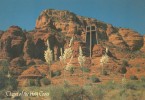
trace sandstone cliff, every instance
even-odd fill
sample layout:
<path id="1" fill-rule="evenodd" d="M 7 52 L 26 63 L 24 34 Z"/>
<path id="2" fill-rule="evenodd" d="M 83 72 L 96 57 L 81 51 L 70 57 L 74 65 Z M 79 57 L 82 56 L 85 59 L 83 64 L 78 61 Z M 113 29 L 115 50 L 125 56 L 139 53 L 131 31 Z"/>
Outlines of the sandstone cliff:
<path id="1" fill-rule="evenodd" d="M 36 22 L 36 29 L 39 30 L 49 30 L 50 28 L 53 29 L 60 31 L 63 35 L 64 32 L 65 36 L 69 36 L 68 37 L 74 36 L 78 37 L 78 35 L 80 35 L 82 40 L 84 41 L 85 34 L 85 30 L 87 25 L 95 25 L 97 28 L 98 37 L 100 41 L 103 40 L 101 41 L 105 40 L 112 43 L 116 46 L 123 48 L 126 48 L 132 50 L 139 50 L 143 45 L 143 38 L 139 33 L 134 31 L 130 29 L 120 28 L 115 27 L 110 24 L 107 24 L 105 23 L 92 18 L 82 17 L 83 16 L 78 16 L 75 14 L 67 11 L 53 10 L 44 10 L 38 18 Z"/>

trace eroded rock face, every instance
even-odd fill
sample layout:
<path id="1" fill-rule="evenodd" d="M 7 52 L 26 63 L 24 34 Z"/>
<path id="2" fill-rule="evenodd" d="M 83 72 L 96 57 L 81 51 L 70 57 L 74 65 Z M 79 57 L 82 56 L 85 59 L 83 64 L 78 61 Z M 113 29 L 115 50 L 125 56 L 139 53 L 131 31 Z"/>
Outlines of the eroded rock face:
<path id="1" fill-rule="evenodd" d="M 115 32 L 119 29 L 114 28 L 111 24 L 107 24 L 107 27 L 106 32 L 109 37 L 112 33 L 117 33 Z"/>
<path id="2" fill-rule="evenodd" d="M 125 49 L 129 49 L 133 51 L 137 50 L 141 50 L 140 49 L 143 45 L 143 36 L 139 35 L 140 34 L 130 29 L 128 29 L 120 28 L 117 33 L 111 34 L 109 37 L 109 41 L 113 43 L 115 46 Z"/>
<path id="3" fill-rule="evenodd" d="M 68 11 L 55 10 L 51 9 L 52 10 L 44 10 L 39 17 L 36 22 L 36 29 L 47 30 L 50 28 L 57 30 L 58 30 L 66 35 L 65 36 L 71 37 L 75 35 L 73 34 L 81 35 L 81 39 L 84 40 L 85 40 L 85 34 L 82 33 L 85 33 L 86 26 L 91 25 L 95 25 L 97 28 L 98 40 L 101 41 L 103 40 L 111 42 L 116 46 L 126 49 L 135 50 L 137 50 L 141 48 L 143 44 L 143 37 L 136 32 L 130 29 L 121 28 L 117 28 L 111 25 L 112 24 L 107 24 L 92 18 L 88 18 L 80 16 L 75 15 L 75 14 Z"/>
<path id="4" fill-rule="evenodd" d="M 44 10 L 39 17 L 36 22 L 36 29 L 48 29 L 48 27 L 50 27 L 64 32 L 71 33 L 69 32 L 74 32 L 77 25 L 76 21 L 77 19 L 76 15 L 72 13 L 67 11 L 51 10 Z"/>
<path id="5" fill-rule="evenodd" d="M 24 44 L 23 53 L 24 51 L 24 58 L 26 59 L 30 59 L 34 57 L 35 45 L 32 39 L 27 39 Z"/>
<path id="6" fill-rule="evenodd" d="M 109 42 L 113 43 L 114 46 L 125 49 L 128 49 L 128 45 L 126 43 L 123 39 L 121 35 L 117 34 L 111 34 L 109 37 Z"/>
<path id="7" fill-rule="evenodd" d="M 46 31 L 38 30 L 35 32 L 29 33 L 32 35 L 30 36 L 34 38 L 33 39 L 31 38 L 26 40 L 24 47 L 24 55 L 25 59 L 40 59 L 44 61 L 45 61 L 44 56 L 44 52 L 47 48 L 47 43 L 46 43 L 48 39 L 50 45 L 49 46 L 52 51 L 54 59 L 54 60 L 56 59 L 57 60 L 59 58 L 60 54 L 60 48 L 64 48 L 65 41 L 60 34 L 57 33 L 57 31 L 50 31 L 52 30 Z"/>
<path id="8" fill-rule="evenodd" d="M 26 66 L 26 64 L 25 60 L 21 57 L 17 57 L 17 58 L 12 59 L 10 63 L 12 67 L 13 66 Z"/>
<path id="9" fill-rule="evenodd" d="M 105 55 L 105 48 L 103 46 L 99 45 L 94 45 L 92 53 L 92 57 L 101 57 L 104 53 Z"/>
<path id="10" fill-rule="evenodd" d="M 140 34 L 132 30 L 128 29 L 121 29 L 123 28 L 119 29 L 119 33 L 122 37 L 123 39 L 129 47 L 131 51 L 132 50 L 139 50 L 143 45 L 143 37 L 140 35 L 138 35 Z"/>
<path id="11" fill-rule="evenodd" d="M 25 40 L 25 35 L 20 27 L 16 26 L 11 26 L 7 31 L 3 33 L 1 37 L 0 50 L 0 57 L 3 58 L 8 58 L 12 59 L 20 56 L 23 54 L 23 47 Z"/>
<path id="12" fill-rule="evenodd" d="M 73 13 L 68 11 L 54 10 L 44 10 L 38 18 L 36 22 L 36 29 L 38 30 L 42 29 L 40 30 L 49 30 L 49 28 L 57 30 L 63 33 L 65 33 L 66 36 L 71 37 L 75 34 L 80 35 L 85 32 L 86 26 L 90 25 L 94 25 L 97 26 L 97 31 L 99 35 L 100 38 L 104 40 L 108 39 L 107 38 L 106 29 L 107 31 L 107 24 L 104 23 L 96 20 L 96 19 L 79 16 L 77 16 L 77 15 Z M 114 32 L 113 30 L 112 32 Z"/>
<path id="13" fill-rule="evenodd" d="M 143 38 L 144 39 L 143 46 L 141 49 L 141 51 L 145 52 L 145 34 Z"/>

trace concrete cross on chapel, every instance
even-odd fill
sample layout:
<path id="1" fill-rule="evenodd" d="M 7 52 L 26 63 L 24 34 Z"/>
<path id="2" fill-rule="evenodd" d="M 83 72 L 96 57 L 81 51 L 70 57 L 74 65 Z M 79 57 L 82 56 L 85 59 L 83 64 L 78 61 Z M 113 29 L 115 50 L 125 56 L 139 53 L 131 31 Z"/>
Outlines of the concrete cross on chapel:
<path id="1" fill-rule="evenodd" d="M 89 47 L 90 51 L 90 59 L 92 55 L 91 51 L 92 53 L 92 47 L 96 44 L 98 44 L 98 38 L 96 25 L 88 25 L 90 26 L 86 26 L 86 37 L 85 42 L 86 40 L 87 47 Z"/>

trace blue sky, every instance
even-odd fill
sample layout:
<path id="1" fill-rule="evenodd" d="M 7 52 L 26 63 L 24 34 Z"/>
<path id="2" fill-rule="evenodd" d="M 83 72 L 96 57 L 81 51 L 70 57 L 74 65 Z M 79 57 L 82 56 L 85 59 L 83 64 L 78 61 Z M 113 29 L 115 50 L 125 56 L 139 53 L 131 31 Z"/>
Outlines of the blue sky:
<path id="1" fill-rule="evenodd" d="M 120 27 L 130 28 L 142 34 L 145 34 L 145 0 L 0 0 L 0 30 L 6 30 L 9 26 L 13 25 L 17 25 L 24 29 L 29 30 L 30 30 L 34 29 L 36 20 L 39 15 L 43 10 L 48 9 L 69 10 L 79 15 L 95 18 L 99 20 L 104 22 L 109 23 L 115 26 Z"/>

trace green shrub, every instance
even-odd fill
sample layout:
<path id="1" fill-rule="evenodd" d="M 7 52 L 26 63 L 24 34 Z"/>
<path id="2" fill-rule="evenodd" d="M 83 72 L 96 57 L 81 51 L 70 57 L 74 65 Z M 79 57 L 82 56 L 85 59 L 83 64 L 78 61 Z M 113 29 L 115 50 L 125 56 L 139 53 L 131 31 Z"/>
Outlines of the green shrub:
<path id="1" fill-rule="evenodd" d="M 108 75 L 107 71 L 105 70 L 103 70 L 102 75 L 106 75 L 104 76 Z"/>
<path id="2" fill-rule="evenodd" d="M 57 85 L 56 86 L 52 85 L 51 85 L 49 89 L 50 96 L 50 100 L 65 100 L 63 95 L 63 91 L 65 91 L 62 89 L 64 88 Z"/>
<path id="3" fill-rule="evenodd" d="M 63 84 L 64 88 L 66 88 L 70 87 L 70 85 L 69 81 L 65 80 Z"/>
<path id="4" fill-rule="evenodd" d="M 92 99 L 92 96 L 91 98 L 90 93 L 78 86 L 72 86 L 72 85 L 68 88 L 64 88 L 63 86 L 59 85 L 60 86 L 56 85 L 58 86 L 50 86 L 49 92 L 50 94 L 50 99 L 53 100 L 94 100 L 96 99 Z"/>
<path id="5" fill-rule="evenodd" d="M 86 67 L 81 67 L 81 71 L 89 73 L 90 71 L 90 69 Z"/>
<path id="6" fill-rule="evenodd" d="M 143 82 L 145 82 L 145 76 L 141 76 L 140 80 Z"/>
<path id="7" fill-rule="evenodd" d="M 42 77 L 45 77 L 47 75 L 45 73 L 41 73 Z"/>
<path id="8" fill-rule="evenodd" d="M 90 79 L 93 83 L 100 82 L 99 78 L 96 77 L 96 75 L 92 75 L 90 78 Z"/>
<path id="9" fill-rule="evenodd" d="M 74 67 L 71 67 L 69 71 L 70 71 L 71 74 L 75 73 L 74 72 Z"/>
<path id="10" fill-rule="evenodd" d="M 121 73 L 124 74 L 128 71 L 127 70 L 126 67 L 122 67 L 121 69 Z"/>
<path id="11" fill-rule="evenodd" d="M 4 66 L 5 67 L 10 65 L 9 61 L 5 59 L 1 59 L 3 60 L 0 60 L 0 66 Z"/>
<path id="12" fill-rule="evenodd" d="M 56 70 L 58 71 L 52 72 L 52 77 L 59 76 L 61 75 L 61 71 L 60 70 Z"/>
<path id="13" fill-rule="evenodd" d="M 95 91 L 96 97 L 97 95 L 97 100 L 103 100 L 103 98 L 105 94 L 103 90 L 102 89 L 98 89 Z"/>
<path id="14" fill-rule="evenodd" d="M 0 60 L 0 64 L 1 68 L 0 68 L 6 75 L 8 73 L 10 64 L 8 61 L 9 60 L 2 59 L 4 60 Z"/>
<path id="15" fill-rule="evenodd" d="M 0 71 L 0 89 L 3 89 L 5 86 L 6 77 L 5 76 L 3 73 L 3 72 Z"/>
<path id="16" fill-rule="evenodd" d="M 17 90 L 18 82 L 15 78 L 11 78 L 7 80 L 11 83 L 8 84 L 12 87 L 13 90 Z"/>
<path id="17" fill-rule="evenodd" d="M 134 80 L 138 80 L 137 76 L 133 75 L 129 77 L 131 78 L 129 79 Z"/>
<path id="18" fill-rule="evenodd" d="M 6 97 L 5 93 L 6 95 L 6 91 L 5 90 L 1 90 L 0 93 L 0 100 L 4 100 L 4 98 Z"/>
<path id="19" fill-rule="evenodd" d="M 30 87 L 31 86 L 35 86 L 35 80 L 33 79 L 29 79 L 28 83 Z"/>
<path id="20" fill-rule="evenodd" d="M 18 85 L 18 83 L 16 79 L 12 77 L 8 78 L 7 76 L 6 78 L 7 74 L 3 73 L 5 72 L 0 71 L 0 89 L 9 88 L 13 89 L 11 90 L 16 90 Z"/>
<path id="21" fill-rule="evenodd" d="M 122 60 L 122 67 L 127 67 L 129 65 L 127 60 L 123 59 L 125 60 Z"/>
<path id="22" fill-rule="evenodd" d="M 137 87 L 134 83 L 130 82 L 126 84 L 126 88 L 129 89 L 136 90 L 137 88 Z"/>
<path id="23" fill-rule="evenodd" d="M 141 69 L 137 68 L 137 72 L 140 72 L 140 70 Z"/>
<path id="24" fill-rule="evenodd" d="M 63 97 L 65 97 L 61 100 L 92 100 L 92 99 L 88 93 L 88 92 L 83 89 L 80 89 L 79 88 L 80 87 L 76 87 L 73 89 L 72 86 L 69 90 L 65 91 Z M 78 88 L 78 89 L 75 89 L 76 88 Z"/>
<path id="25" fill-rule="evenodd" d="M 40 86 L 40 79 L 38 78 L 37 77 L 35 85 L 38 86 Z"/>
<path id="26" fill-rule="evenodd" d="M 42 78 L 41 80 L 44 85 L 50 85 L 51 83 L 51 81 L 47 78 Z"/>
<path id="27" fill-rule="evenodd" d="M 112 80 L 111 80 L 107 82 L 106 85 L 105 89 L 112 89 L 110 90 L 117 88 L 119 86 Z"/>

